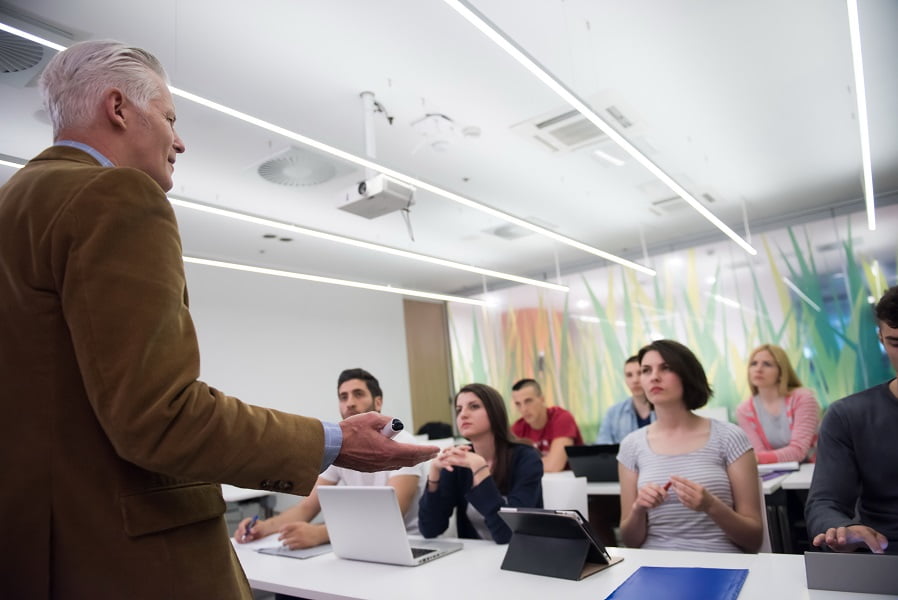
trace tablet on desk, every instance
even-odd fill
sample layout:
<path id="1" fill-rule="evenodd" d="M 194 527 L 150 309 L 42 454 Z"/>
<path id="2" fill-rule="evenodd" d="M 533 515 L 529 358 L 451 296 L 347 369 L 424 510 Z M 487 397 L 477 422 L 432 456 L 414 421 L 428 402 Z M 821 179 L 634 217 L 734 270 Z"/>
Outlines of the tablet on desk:
<path id="1" fill-rule="evenodd" d="M 501 568 L 515 571 L 574 580 L 579 580 L 620 562 L 623 558 L 610 556 L 604 546 L 593 534 L 588 523 L 577 510 L 561 510 L 503 507 L 498 514 L 514 532 Z"/>

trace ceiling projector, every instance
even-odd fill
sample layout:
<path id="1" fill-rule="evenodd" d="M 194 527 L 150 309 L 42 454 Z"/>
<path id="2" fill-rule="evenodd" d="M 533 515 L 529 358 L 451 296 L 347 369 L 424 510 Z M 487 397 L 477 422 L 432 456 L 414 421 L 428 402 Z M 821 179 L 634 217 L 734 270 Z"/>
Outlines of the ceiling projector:
<path id="1" fill-rule="evenodd" d="M 346 192 L 344 202 L 337 208 L 370 219 L 375 218 L 402 209 L 407 209 L 414 203 L 413 194 L 414 188 L 395 179 L 389 178 L 381 173 L 369 179 L 361 182 L 351 188 Z"/>

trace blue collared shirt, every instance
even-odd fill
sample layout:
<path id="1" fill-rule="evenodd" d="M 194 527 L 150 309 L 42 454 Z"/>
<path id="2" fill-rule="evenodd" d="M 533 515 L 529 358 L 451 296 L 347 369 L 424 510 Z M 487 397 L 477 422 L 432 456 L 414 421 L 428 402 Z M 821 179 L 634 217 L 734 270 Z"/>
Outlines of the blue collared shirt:
<path id="1" fill-rule="evenodd" d="M 337 457 L 342 447 L 343 438 L 341 429 L 338 424 L 322 421 L 322 425 L 324 429 L 324 451 L 320 471 L 321 472 L 325 471 L 334 461 Z M 88 145 L 81 142 L 69 140 L 59 140 L 53 145 L 72 147 L 84 151 L 94 158 L 101 165 L 105 167 L 115 167 L 114 163 L 96 149 Z"/>
<path id="2" fill-rule="evenodd" d="M 90 155 L 100 163 L 103 167 L 114 167 L 115 165 L 106 157 L 97 150 L 90 146 L 81 142 L 69 140 L 59 140 L 53 145 L 60 146 L 67 146 L 82 150 Z"/>
<path id="3" fill-rule="evenodd" d="M 633 404 L 632 396 L 612 406 L 607 412 L 603 420 L 595 444 L 619 444 L 626 435 L 638 429 L 637 414 Z M 650 422 L 654 422 L 656 417 L 653 410 L 649 415 Z"/>

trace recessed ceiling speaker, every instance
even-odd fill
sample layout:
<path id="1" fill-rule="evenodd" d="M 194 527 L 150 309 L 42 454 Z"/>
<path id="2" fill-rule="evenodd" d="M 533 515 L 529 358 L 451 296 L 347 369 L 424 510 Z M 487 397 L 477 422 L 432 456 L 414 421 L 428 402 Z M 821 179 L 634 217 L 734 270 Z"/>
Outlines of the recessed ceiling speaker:
<path id="1" fill-rule="evenodd" d="M 354 169 L 333 159 L 305 149 L 292 146 L 266 160 L 258 166 L 257 171 L 260 177 L 274 184 L 291 187 L 312 186 L 324 183 L 339 175 L 351 173 Z"/>

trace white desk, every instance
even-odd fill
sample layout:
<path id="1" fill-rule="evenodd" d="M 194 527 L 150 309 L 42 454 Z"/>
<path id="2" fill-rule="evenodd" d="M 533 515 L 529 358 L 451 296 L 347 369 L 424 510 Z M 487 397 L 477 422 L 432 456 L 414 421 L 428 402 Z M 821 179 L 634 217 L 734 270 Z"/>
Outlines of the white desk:
<path id="1" fill-rule="evenodd" d="M 417 567 L 403 567 L 338 559 L 333 553 L 302 560 L 259 554 L 254 548 L 276 545 L 276 540 L 265 539 L 245 544 L 235 544 L 236 551 L 252 587 L 259 590 L 289 594 L 315 600 L 363 599 L 368 600 L 440 600 L 512 598 L 523 600 L 545 600 L 550 597 L 568 600 L 602 600 L 640 566 L 662 566 L 746 568 L 750 571 L 738 600 L 887 600 L 885 595 L 848 594 L 807 589 L 803 556 L 766 554 L 752 555 L 661 551 L 611 548 L 610 554 L 625 557 L 623 562 L 578 582 L 501 570 L 500 566 L 507 547 L 481 540 L 462 540 L 465 546 L 462 550 Z"/>
<path id="2" fill-rule="evenodd" d="M 805 463 L 800 465 L 799 470 L 791 473 L 785 479 L 782 484 L 783 489 L 790 490 L 808 490 L 810 486 L 814 471 L 815 463 Z"/>
<path id="3" fill-rule="evenodd" d="M 226 484 L 221 485 L 223 499 L 229 503 L 239 503 L 251 500 L 258 500 L 263 509 L 264 514 L 264 518 L 269 518 L 273 515 L 274 503 L 274 493 L 266 491 L 242 488 Z"/>

